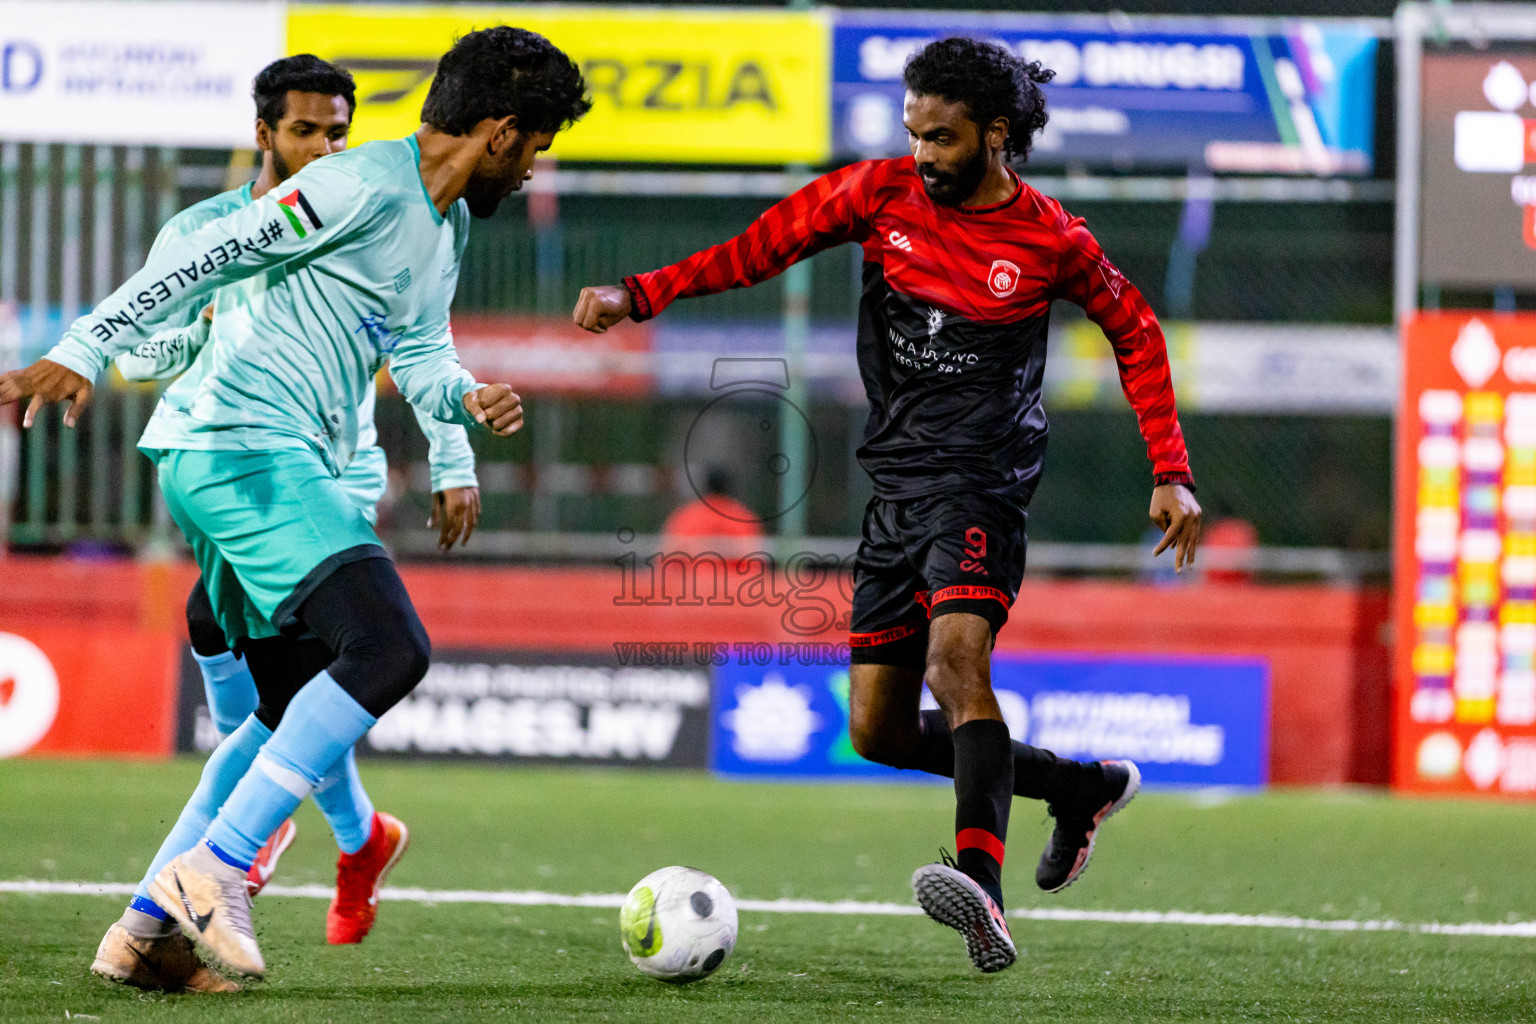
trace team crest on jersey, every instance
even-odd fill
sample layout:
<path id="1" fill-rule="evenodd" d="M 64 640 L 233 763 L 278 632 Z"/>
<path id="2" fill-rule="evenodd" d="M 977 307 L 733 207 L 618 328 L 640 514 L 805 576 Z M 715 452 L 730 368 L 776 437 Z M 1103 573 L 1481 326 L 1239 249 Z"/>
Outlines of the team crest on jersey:
<path id="1" fill-rule="evenodd" d="M 930 307 L 927 317 L 927 328 L 929 339 L 935 338 L 942 329 L 944 324 L 944 313 L 939 309 Z"/>
<path id="2" fill-rule="evenodd" d="M 1020 277 L 1020 270 L 1018 266 L 1007 260 L 998 259 L 994 261 L 988 274 L 988 285 L 993 294 L 999 298 L 1004 298 L 1012 294 L 1016 288 Z"/>

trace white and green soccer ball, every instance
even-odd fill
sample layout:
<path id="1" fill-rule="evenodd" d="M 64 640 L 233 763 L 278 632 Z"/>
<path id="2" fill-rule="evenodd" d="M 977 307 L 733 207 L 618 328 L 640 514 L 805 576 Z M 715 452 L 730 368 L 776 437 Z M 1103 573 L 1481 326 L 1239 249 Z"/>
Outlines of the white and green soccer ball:
<path id="1" fill-rule="evenodd" d="M 738 919 L 733 899 L 723 885 L 713 876 L 693 868 L 672 865 L 647 874 L 629 893 L 620 912 L 621 939 L 626 953 L 639 970 L 662 981 L 680 985 L 704 978 L 718 968 L 731 952 L 737 939 Z"/>

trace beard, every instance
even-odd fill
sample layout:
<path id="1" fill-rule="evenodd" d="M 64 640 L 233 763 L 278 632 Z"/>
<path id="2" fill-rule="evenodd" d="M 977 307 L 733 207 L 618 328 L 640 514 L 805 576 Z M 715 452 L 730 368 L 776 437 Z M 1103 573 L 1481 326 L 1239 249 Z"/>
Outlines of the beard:
<path id="1" fill-rule="evenodd" d="M 292 176 L 293 172 L 290 166 L 283 156 L 277 146 L 273 145 L 271 153 L 274 174 L 276 181 L 280 183 L 285 181 Z"/>
<path id="2" fill-rule="evenodd" d="M 513 192 L 520 189 L 521 181 L 516 177 L 497 177 L 476 175 L 470 179 L 463 194 L 463 198 L 471 215 L 480 219 L 489 218 L 495 214 L 501 202 Z"/>
<path id="3" fill-rule="evenodd" d="M 469 183 L 463 195 L 468 210 L 473 217 L 484 219 L 492 217 L 496 212 L 504 194 L 496 184 L 482 179 L 475 179 Z"/>
<path id="4" fill-rule="evenodd" d="M 985 176 L 987 165 L 984 152 L 979 146 L 972 158 L 953 172 L 942 172 L 932 165 L 920 165 L 918 170 L 926 195 L 937 204 L 947 206 L 959 206 L 977 190 Z"/>

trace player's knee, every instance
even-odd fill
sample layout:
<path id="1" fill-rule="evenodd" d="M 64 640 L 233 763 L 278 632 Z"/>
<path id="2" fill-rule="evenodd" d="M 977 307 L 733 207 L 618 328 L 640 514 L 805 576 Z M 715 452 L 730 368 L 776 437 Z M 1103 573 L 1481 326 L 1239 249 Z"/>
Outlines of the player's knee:
<path id="1" fill-rule="evenodd" d="M 431 651 L 430 640 L 419 621 L 414 621 L 413 626 L 397 638 L 401 648 L 398 654 L 401 680 L 409 690 L 423 679 L 430 665 Z"/>
<path id="2" fill-rule="evenodd" d="M 351 645 L 337 661 L 346 667 L 332 673 L 369 713 L 378 716 L 402 699 L 424 678 L 430 662 L 431 645 L 424 629 L 413 614 L 390 623 L 381 623 Z"/>
<path id="3" fill-rule="evenodd" d="M 924 676 L 935 696 L 939 697 L 941 693 L 952 694 L 962 694 L 986 685 L 988 674 L 988 655 L 959 644 L 932 644 L 928 653 Z"/>

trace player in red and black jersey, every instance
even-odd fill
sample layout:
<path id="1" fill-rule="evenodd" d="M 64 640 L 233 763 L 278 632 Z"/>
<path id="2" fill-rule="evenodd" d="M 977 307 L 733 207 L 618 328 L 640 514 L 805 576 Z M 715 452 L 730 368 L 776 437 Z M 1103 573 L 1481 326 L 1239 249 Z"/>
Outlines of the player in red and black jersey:
<path id="1" fill-rule="evenodd" d="M 1004 969 L 1016 956 L 1002 914 L 1000 878 L 1011 795 L 1047 800 L 1057 824 L 1037 869 L 1037 883 L 1050 892 L 1066 887 L 1085 869 L 1099 824 L 1135 796 L 1140 774 L 1131 762 L 1078 763 L 1011 740 L 989 683 L 992 643 L 1016 596 L 1024 565 L 1026 511 L 1042 470 L 1047 430 L 1041 397 L 1049 304 L 1060 298 L 1079 304 L 1109 338 L 1153 466 L 1152 521 L 1166 531 L 1157 552 L 1173 547 L 1177 568 L 1193 563 L 1201 519 L 1177 414 L 1163 335 L 1149 305 L 1103 254 L 1084 222 L 1021 181 L 1008 164 L 1023 159 L 1047 116 L 1042 91 L 1052 73 L 993 44 L 953 37 L 924 47 L 907 65 L 905 110 L 913 157 L 857 163 L 822 177 L 770 209 L 739 236 L 671 266 L 624 279 L 623 285 L 583 289 L 574 317 L 582 327 L 600 332 L 626 316 L 643 321 L 677 300 L 755 284 L 832 245 L 856 241 L 865 257 L 857 346 L 871 410 L 858 456 L 874 484 L 856 565 L 851 644 L 851 739 L 866 759 L 955 778 L 957 864 L 924 866 L 914 876 L 914 890 L 928 914 L 962 931 L 974 962 L 984 971 Z M 918 710 L 925 679 L 942 710 Z"/>

